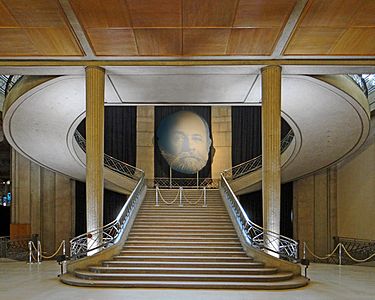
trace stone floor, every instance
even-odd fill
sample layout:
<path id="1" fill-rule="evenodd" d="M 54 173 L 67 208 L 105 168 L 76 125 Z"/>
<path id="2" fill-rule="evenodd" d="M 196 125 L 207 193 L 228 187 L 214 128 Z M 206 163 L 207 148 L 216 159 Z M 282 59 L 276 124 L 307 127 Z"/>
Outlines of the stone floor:
<path id="1" fill-rule="evenodd" d="M 123 289 L 82 288 L 69 286 L 60 283 L 57 277 L 59 266 L 54 261 L 44 262 L 39 265 L 35 264 L 29 265 L 23 262 L 0 261 L 0 300 L 10 299 L 14 300 L 25 299 L 33 300 L 48 299 L 90 300 L 145 299 L 155 300 L 160 299 L 228 299 L 232 300 L 259 299 L 272 299 L 284 300 L 302 299 L 306 300 L 315 299 L 323 300 L 344 299 L 375 299 L 375 267 L 326 265 L 320 264 L 312 264 L 309 269 L 310 284 L 306 288 L 282 291 L 259 291 L 201 290 Z"/>

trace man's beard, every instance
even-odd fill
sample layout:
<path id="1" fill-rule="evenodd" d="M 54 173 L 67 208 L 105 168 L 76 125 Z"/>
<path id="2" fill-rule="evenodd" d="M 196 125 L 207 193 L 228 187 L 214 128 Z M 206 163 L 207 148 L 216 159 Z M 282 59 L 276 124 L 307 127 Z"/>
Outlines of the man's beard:
<path id="1" fill-rule="evenodd" d="M 165 158 L 169 165 L 172 169 L 182 173 L 190 174 L 194 174 L 201 170 L 206 165 L 207 161 L 207 157 L 203 158 L 196 153 L 186 152 L 182 152 L 176 155 L 168 153 L 167 152 L 162 150 L 161 152 L 164 158 Z"/>

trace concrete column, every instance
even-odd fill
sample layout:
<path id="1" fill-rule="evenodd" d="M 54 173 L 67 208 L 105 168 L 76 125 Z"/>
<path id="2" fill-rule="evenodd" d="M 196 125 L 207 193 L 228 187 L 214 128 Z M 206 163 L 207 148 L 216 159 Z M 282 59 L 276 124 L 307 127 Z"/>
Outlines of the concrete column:
<path id="1" fill-rule="evenodd" d="M 136 143 L 137 150 L 136 161 L 136 166 L 141 169 L 144 170 L 147 183 L 148 186 L 153 186 L 154 172 L 154 112 L 154 106 L 137 106 L 137 118 L 136 122 L 137 126 Z"/>
<path id="2" fill-rule="evenodd" d="M 231 106 L 211 106 L 211 121 L 212 137 L 213 145 L 215 149 L 215 153 L 213 159 L 211 168 L 212 178 L 216 179 L 220 177 L 220 173 L 224 170 L 232 167 L 232 135 Z"/>
<path id="3" fill-rule="evenodd" d="M 280 200 L 281 178 L 280 169 L 281 165 L 280 150 L 281 128 L 281 66 L 268 66 L 262 69 L 262 157 L 262 179 L 263 201 L 263 227 L 276 233 L 280 233 Z M 278 248 L 278 244 L 273 246 Z"/>
<path id="4" fill-rule="evenodd" d="M 104 145 L 104 96 L 105 70 L 100 67 L 86 67 L 86 203 L 87 225 L 87 232 L 103 226 L 103 188 L 104 184 L 103 177 Z"/>

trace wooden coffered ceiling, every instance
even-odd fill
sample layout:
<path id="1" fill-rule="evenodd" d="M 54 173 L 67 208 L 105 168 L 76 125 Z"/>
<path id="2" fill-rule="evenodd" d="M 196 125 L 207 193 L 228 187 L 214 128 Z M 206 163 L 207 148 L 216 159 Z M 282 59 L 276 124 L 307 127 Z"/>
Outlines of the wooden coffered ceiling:
<path id="1" fill-rule="evenodd" d="M 80 57 L 86 59 L 101 59 L 105 57 L 200 57 L 215 56 L 232 58 L 236 56 L 277 58 L 302 57 L 375 57 L 375 0 L 169 0 L 0 0 L 0 57 L 6 58 L 33 57 Z"/>

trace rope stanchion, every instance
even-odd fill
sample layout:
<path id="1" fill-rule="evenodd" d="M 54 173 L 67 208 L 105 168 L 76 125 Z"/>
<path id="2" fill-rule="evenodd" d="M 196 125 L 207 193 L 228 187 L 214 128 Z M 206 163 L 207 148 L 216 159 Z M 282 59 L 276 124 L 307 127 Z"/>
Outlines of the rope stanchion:
<path id="1" fill-rule="evenodd" d="M 345 253 L 347 254 L 350 259 L 358 263 L 361 263 L 366 262 L 374 257 L 375 257 L 375 253 L 374 253 L 367 258 L 365 259 L 357 259 L 352 256 L 345 247 L 344 244 L 342 247 Z"/>
<path id="2" fill-rule="evenodd" d="M 177 200 L 180 193 L 180 191 L 179 189 L 175 197 L 172 202 L 167 202 L 164 198 L 161 193 L 161 190 L 158 188 L 157 190 L 161 200 L 165 203 L 165 204 L 170 205 L 176 202 L 176 200 Z"/>
<path id="3" fill-rule="evenodd" d="M 312 252 L 307 245 L 308 244 L 304 244 L 306 245 L 306 250 L 314 257 L 318 259 L 323 260 L 330 258 L 336 251 L 339 247 L 341 243 L 337 245 L 333 251 L 329 254 L 323 257 L 317 255 Z"/>
<path id="4" fill-rule="evenodd" d="M 331 253 L 325 256 L 319 256 L 312 252 L 308 247 L 306 243 L 304 243 L 304 259 L 306 255 L 306 250 L 315 258 L 316 258 L 320 260 L 325 260 L 329 258 L 334 255 L 338 248 L 338 264 L 342 266 L 342 251 L 344 251 L 349 258 L 353 261 L 357 263 L 362 263 L 366 262 L 375 257 L 375 253 L 372 254 L 368 257 L 364 259 L 358 259 L 352 256 L 346 248 L 342 243 L 338 243 L 337 245 Z"/>
<path id="5" fill-rule="evenodd" d="M 202 191 L 202 193 L 197 201 L 193 202 L 189 200 L 185 194 L 184 192 L 183 196 L 184 198 L 189 204 L 194 205 L 195 205 L 201 201 L 203 196 L 204 196 L 204 191 Z"/>
<path id="6" fill-rule="evenodd" d="M 58 254 L 58 251 L 59 253 L 64 243 L 64 241 L 62 241 L 59 246 L 57 250 L 52 255 L 48 256 L 46 256 L 42 254 L 43 252 L 41 251 L 41 257 L 47 259 L 48 259 L 52 258 Z"/>

